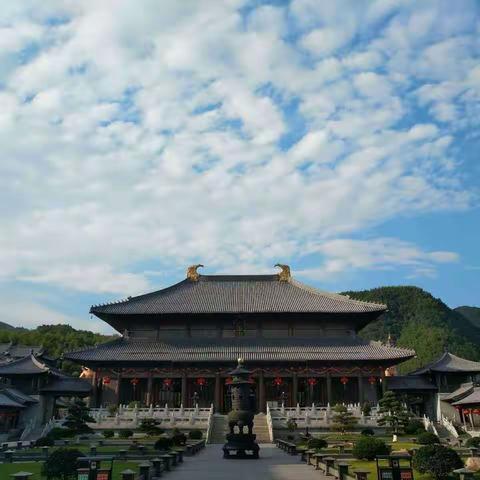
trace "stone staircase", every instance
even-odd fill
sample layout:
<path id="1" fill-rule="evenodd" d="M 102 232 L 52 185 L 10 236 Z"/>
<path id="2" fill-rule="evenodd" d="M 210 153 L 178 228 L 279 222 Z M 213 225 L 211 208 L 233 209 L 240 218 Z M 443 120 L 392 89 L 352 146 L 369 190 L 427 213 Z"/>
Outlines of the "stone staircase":
<path id="1" fill-rule="evenodd" d="M 226 440 L 226 435 L 228 432 L 228 420 L 227 415 L 214 414 L 212 418 L 212 427 L 209 442 L 211 444 L 223 444 Z M 255 415 L 254 420 L 254 432 L 256 435 L 256 439 L 258 444 L 267 443 L 271 443 L 270 440 L 266 416 L 264 413 Z"/>
<path id="2" fill-rule="evenodd" d="M 226 435 L 228 431 L 227 415 L 214 414 L 212 418 L 212 426 L 211 433 L 209 439 L 209 444 L 224 444 L 226 440 Z"/>
<path id="3" fill-rule="evenodd" d="M 263 412 L 254 416 L 254 428 L 253 430 L 256 435 L 256 440 L 258 444 L 267 443 L 271 443 L 271 440 L 270 440 L 266 415 Z"/>

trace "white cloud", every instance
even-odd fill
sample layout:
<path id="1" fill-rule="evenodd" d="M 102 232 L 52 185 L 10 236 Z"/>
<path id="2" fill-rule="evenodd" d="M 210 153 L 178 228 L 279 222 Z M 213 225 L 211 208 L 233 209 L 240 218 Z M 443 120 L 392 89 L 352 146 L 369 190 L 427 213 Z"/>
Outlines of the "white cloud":
<path id="1" fill-rule="evenodd" d="M 359 249 L 351 260 L 325 247 L 346 236 L 351 237 L 400 215 L 469 208 L 475 196 L 464 186 L 452 146 L 457 131 L 478 120 L 479 77 L 474 28 L 464 13 L 448 14 L 433 1 L 419 11 L 401 2 L 326 2 L 300 0 L 284 6 L 257 6 L 243 10 L 241 1 L 145 2 L 140 10 L 136 2 L 50 2 L 2 9 L 0 42 L 13 52 L 1 69 L 0 114 L 0 275 L 4 281 L 26 280 L 71 290 L 134 294 L 150 287 L 140 265 L 173 271 L 197 259 L 223 272 L 231 268 L 262 269 L 282 258 L 296 257 L 312 241 L 322 244 L 330 269 L 369 268 L 372 253 Z M 429 252 L 402 243 L 402 251 L 419 251 L 404 258 L 425 257 L 432 269 L 451 253 Z M 393 254 L 391 246 L 378 239 L 385 264 L 419 266 Z M 423 109 L 432 117 L 415 123 L 417 111 Z M 443 30 L 431 27 L 442 21 Z"/>

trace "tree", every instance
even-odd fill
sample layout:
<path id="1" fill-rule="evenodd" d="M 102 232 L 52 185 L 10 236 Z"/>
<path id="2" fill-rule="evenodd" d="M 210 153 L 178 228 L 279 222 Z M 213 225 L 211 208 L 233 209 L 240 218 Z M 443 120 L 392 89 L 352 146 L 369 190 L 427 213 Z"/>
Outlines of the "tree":
<path id="1" fill-rule="evenodd" d="M 455 469 L 461 468 L 463 466 L 463 462 L 457 453 L 453 449 L 440 445 L 436 444 L 434 445 L 430 445 L 420 448 L 413 457 L 413 466 L 421 473 L 428 473 L 435 477 L 437 480 L 441 480 L 445 478 Z"/>
<path id="2" fill-rule="evenodd" d="M 346 406 L 341 404 L 336 404 L 333 409 L 334 413 L 333 420 L 332 429 L 339 431 L 343 434 L 348 430 L 351 430 L 357 423 L 356 419 L 351 412 L 349 412 Z"/>
<path id="3" fill-rule="evenodd" d="M 64 423 L 64 426 L 77 434 L 91 433 L 92 429 L 86 423 L 93 423 L 96 421 L 89 415 L 89 410 L 85 403 L 80 399 L 75 399 L 73 403 L 68 407 L 68 413 Z"/>
<path id="4" fill-rule="evenodd" d="M 378 412 L 380 416 L 377 423 L 381 426 L 386 426 L 396 434 L 401 432 L 408 424 L 410 416 L 404 405 L 396 396 L 392 391 L 386 391 L 382 399 L 379 400 L 379 408 Z"/>
<path id="5" fill-rule="evenodd" d="M 390 446 L 386 445 L 384 441 L 370 436 L 362 436 L 356 441 L 352 452 L 355 458 L 360 459 L 374 460 L 377 455 L 388 455 L 391 449 Z"/>
<path id="6" fill-rule="evenodd" d="M 77 473 L 78 463 L 77 459 L 84 456 L 83 453 L 75 449 L 70 449 L 60 448 L 49 455 L 42 468 L 42 475 L 48 479 L 46 480 L 68 480 L 74 477 Z"/>

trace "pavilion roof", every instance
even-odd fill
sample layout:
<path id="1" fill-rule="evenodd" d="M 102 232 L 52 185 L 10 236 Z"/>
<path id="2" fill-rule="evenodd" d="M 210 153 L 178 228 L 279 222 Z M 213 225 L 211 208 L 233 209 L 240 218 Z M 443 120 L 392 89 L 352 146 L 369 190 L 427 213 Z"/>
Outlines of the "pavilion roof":
<path id="1" fill-rule="evenodd" d="M 20 409 L 25 408 L 25 405 L 17 401 L 13 398 L 5 391 L 0 391 L 0 408 L 11 408 Z"/>
<path id="2" fill-rule="evenodd" d="M 406 376 L 395 376 L 387 377 L 387 385 L 388 389 L 393 390 L 438 390 L 437 386 L 424 377 L 418 376 Z"/>
<path id="3" fill-rule="evenodd" d="M 64 376 L 56 376 L 46 385 L 40 389 L 40 393 L 45 393 L 62 395 L 67 396 L 72 395 L 85 396 L 89 395 L 92 389 L 92 385 L 88 381 L 78 378 L 71 377 L 63 375 Z"/>
<path id="4" fill-rule="evenodd" d="M 455 406 L 474 405 L 479 405 L 480 403 L 480 387 L 474 387 L 473 391 L 468 395 L 460 400 L 459 400 L 455 402 L 451 404 Z"/>
<path id="5" fill-rule="evenodd" d="M 480 372 L 480 362 L 477 362 L 461 358 L 446 351 L 439 358 L 425 366 L 410 373 L 410 375 L 419 375 L 431 372 L 436 373 L 473 373 Z"/>
<path id="6" fill-rule="evenodd" d="M 67 353 L 63 357 L 80 363 L 110 362 L 172 362 L 206 362 L 215 361 L 232 362 L 242 357 L 245 361 L 332 361 L 336 362 L 349 361 L 392 361 L 396 363 L 413 357 L 416 353 L 412 350 L 387 346 L 377 342 L 369 342 L 353 337 L 340 337 L 300 338 L 296 337 L 282 338 L 259 338 L 238 337 L 234 338 L 219 338 L 205 339 L 183 338 L 157 341 L 121 338 L 88 349 Z"/>
<path id="7" fill-rule="evenodd" d="M 387 309 L 386 305 L 355 300 L 343 295 L 325 292 L 306 285 L 291 278 L 282 280 L 280 275 L 199 275 L 194 280 L 188 278 L 170 287 L 146 294 L 129 298 L 118 302 L 92 306 L 90 312 L 101 317 L 105 315 L 129 315 L 142 314 L 146 315 L 167 314 L 224 313 L 278 313 L 282 312 L 307 313 L 382 313 Z"/>
<path id="8" fill-rule="evenodd" d="M 454 391 L 450 393 L 444 394 L 441 395 L 441 400 L 449 402 L 457 401 L 473 392 L 474 386 L 473 382 L 469 382 L 462 384 L 459 388 Z"/>
<path id="9" fill-rule="evenodd" d="M 22 358 L 5 363 L 0 365 L 0 377 L 4 376 L 19 375 L 35 375 L 47 373 L 52 369 L 47 364 L 43 362 L 39 359 L 32 353 Z"/>

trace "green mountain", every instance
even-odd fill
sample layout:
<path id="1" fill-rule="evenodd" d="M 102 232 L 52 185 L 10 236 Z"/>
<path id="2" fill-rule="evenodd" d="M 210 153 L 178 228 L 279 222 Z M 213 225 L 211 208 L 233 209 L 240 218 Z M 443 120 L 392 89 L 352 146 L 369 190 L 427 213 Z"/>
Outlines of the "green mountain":
<path id="1" fill-rule="evenodd" d="M 4 322 L 1 322 L 0 320 L 0 330 L 14 330 L 17 328 L 13 326 Z"/>
<path id="2" fill-rule="evenodd" d="M 461 306 L 454 309 L 454 310 L 462 315 L 466 318 L 476 327 L 480 328 L 480 307 L 465 306 Z"/>
<path id="3" fill-rule="evenodd" d="M 385 341 L 390 333 L 398 345 L 415 349 L 417 357 L 403 364 L 399 368 L 400 372 L 404 373 L 424 365 L 439 356 L 446 346 L 453 353 L 472 360 L 480 360 L 480 328 L 476 326 L 460 312 L 451 309 L 439 299 L 435 298 L 429 293 L 417 287 L 410 286 L 382 287 L 370 290 L 343 292 L 356 299 L 384 303 L 388 306 L 388 311 L 376 321 L 368 325 L 360 332 L 361 336 L 367 339 Z"/>

